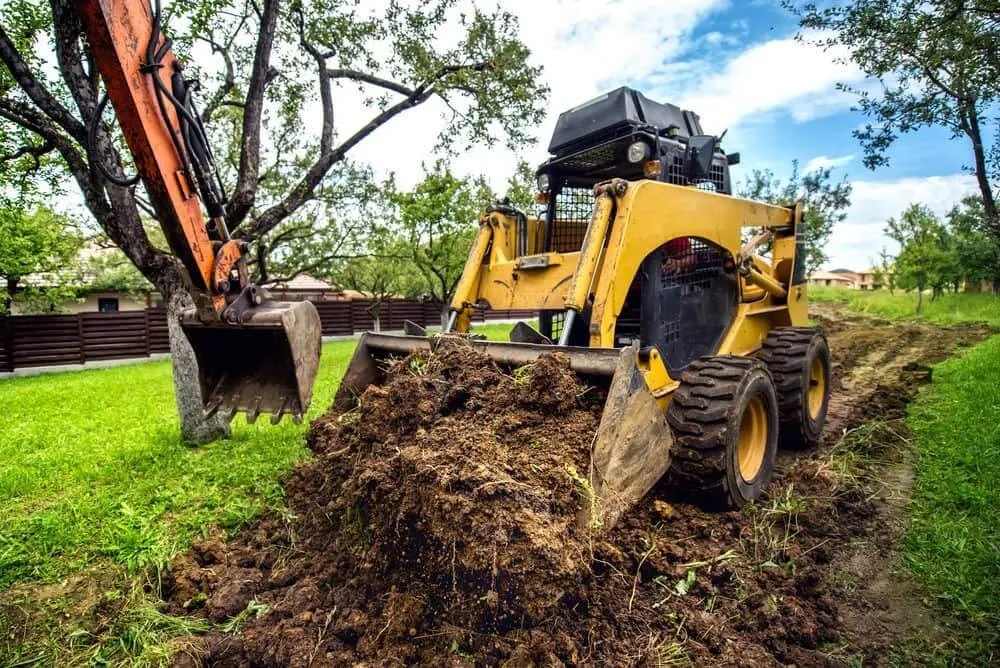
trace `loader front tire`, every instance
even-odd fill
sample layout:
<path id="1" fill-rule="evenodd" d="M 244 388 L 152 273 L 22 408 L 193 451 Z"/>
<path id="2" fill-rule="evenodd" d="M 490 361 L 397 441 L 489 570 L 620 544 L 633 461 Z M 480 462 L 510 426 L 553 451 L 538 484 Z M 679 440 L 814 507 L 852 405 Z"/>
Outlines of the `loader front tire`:
<path id="1" fill-rule="evenodd" d="M 689 365 L 672 397 L 667 416 L 674 438 L 670 476 L 671 485 L 680 485 L 682 493 L 704 506 L 712 508 L 738 508 L 748 501 L 758 498 L 772 476 L 778 440 L 778 403 L 772 378 L 765 365 L 757 359 L 734 356 L 703 357 Z"/>
<path id="2" fill-rule="evenodd" d="M 764 341 L 759 357 L 767 366 L 773 377 L 778 398 L 779 418 L 779 443 L 782 448 L 801 450 L 811 448 L 819 442 L 825 424 L 830 392 L 830 354 L 826 338 L 820 330 L 807 327 L 785 327 L 772 330 Z"/>

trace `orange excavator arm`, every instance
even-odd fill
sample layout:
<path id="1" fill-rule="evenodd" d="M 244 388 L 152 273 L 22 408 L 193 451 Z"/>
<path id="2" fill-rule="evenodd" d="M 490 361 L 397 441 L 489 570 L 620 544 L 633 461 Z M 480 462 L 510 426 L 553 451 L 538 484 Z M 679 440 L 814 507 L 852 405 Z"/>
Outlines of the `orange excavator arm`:
<path id="1" fill-rule="evenodd" d="M 87 39 L 127 143 L 158 220 L 173 253 L 179 258 L 189 276 L 195 309 L 182 315 L 182 326 L 198 358 L 202 392 L 206 413 L 245 411 L 252 422 L 260 412 L 271 413 L 275 423 L 287 412 L 299 421 L 309 405 L 320 352 L 321 325 L 315 307 L 309 302 L 290 303 L 272 301 L 264 289 L 250 282 L 244 254 L 247 243 L 231 238 L 225 220 L 225 196 L 201 119 L 191 97 L 192 89 L 171 49 L 171 41 L 162 33 L 160 1 L 134 0 L 77 0 L 76 6 Z M 95 118 L 90 126 L 91 145 L 99 118 Z M 91 160 L 104 171 L 92 150 Z"/>

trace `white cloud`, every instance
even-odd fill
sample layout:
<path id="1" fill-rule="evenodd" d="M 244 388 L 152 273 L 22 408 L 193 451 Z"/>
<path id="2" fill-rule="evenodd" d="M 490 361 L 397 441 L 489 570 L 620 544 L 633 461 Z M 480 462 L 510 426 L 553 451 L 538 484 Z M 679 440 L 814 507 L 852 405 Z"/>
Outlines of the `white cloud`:
<path id="1" fill-rule="evenodd" d="M 824 155 L 812 158 L 806 165 L 802 173 L 809 173 L 817 170 L 840 167 L 849 163 L 856 157 L 853 153 L 848 155 L 831 158 Z"/>
<path id="2" fill-rule="evenodd" d="M 923 203 L 937 215 L 942 217 L 966 195 L 978 192 L 975 180 L 971 175 L 959 173 L 945 176 L 914 177 L 888 181 L 853 181 L 852 204 L 846 220 L 835 227 L 827 249 L 830 259 L 826 264 L 826 268 L 843 267 L 857 269 L 868 267 L 881 248 L 886 247 L 891 254 L 898 250 L 896 244 L 884 235 L 883 230 L 887 219 L 898 215 L 912 203 Z"/>
<path id="3" fill-rule="evenodd" d="M 545 121 L 535 130 L 539 143 L 519 156 L 500 148 L 474 147 L 462 153 L 452 162 L 458 171 L 487 175 L 498 188 L 513 171 L 518 158 L 526 158 L 532 165 L 545 160 L 548 137 L 559 113 L 629 81 L 641 81 L 664 62 L 679 58 L 691 43 L 693 30 L 704 17 L 725 7 L 729 0 L 606 0 L 506 0 L 502 7 L 519 17 L 521 37 L 532 52 L 531 62 L 543 66 L 543 79 L 551 88 Z M 351 153 L 352 159 L 368 162 L 380 171 L 395 170 L 403 183 L 414 183 L 421 175 L 421 161 L 428 161 L 442 123 L 442 105 L 428 103 L 378 130 Z M 369 120 L 372 111 L 359 108 L 353 89 L 345 87 L 337 99 L 345 107 L 337 110 L 339 136 L 345 137 Z"/>
<path id="4" fill-rule="evenodd" d="M 788 37 L 755 44 L 726 63 L 722 70 L 707 74 L 696 72 L 700 64 L 692 64 L 694 76 L 683 82 L 685 90 L 680 99 L 681 105 L 699 112 L 706 128 L 723 128 L 779 110 L 787 112 L 795 121 L 802 122 L 848 108 L 852 96 L 836 89 L 837 82 L 861 82 L 864 76 L 855 65 L 839 61 L 844 54 L 835 49 L 825 50 L 813 43 L 825 36 L 821 33 L 811 33 L 803 40 Z"/>

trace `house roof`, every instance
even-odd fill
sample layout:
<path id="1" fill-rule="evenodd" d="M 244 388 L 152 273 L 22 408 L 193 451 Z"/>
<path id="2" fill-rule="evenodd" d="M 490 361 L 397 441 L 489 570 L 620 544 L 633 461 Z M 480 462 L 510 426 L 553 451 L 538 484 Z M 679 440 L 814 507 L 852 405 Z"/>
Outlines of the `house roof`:
<path id="1" fill-rule="evenodd" d="M 842 273 L 837 272 L 819 271 L 815 271 L 808 276 L 809 280 L 833 280 L 838 281 L 851 282 L 852 279 Z"/>
<path id="2" fill-rule="evenodd" d="M 327 291 L 334 291 L 333 286 L 322 280 L 306 274 L 300 274 L 287 282 L 275 284 L 275 289 L 286 291 L 300 291 L 304 292 Z"/>

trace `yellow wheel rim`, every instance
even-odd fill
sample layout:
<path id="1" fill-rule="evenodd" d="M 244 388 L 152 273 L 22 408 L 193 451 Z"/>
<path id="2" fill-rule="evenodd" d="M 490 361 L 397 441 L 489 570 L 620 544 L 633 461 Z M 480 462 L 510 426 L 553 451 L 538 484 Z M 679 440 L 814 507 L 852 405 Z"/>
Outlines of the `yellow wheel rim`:
<path id="1" fill-rule="evenodd" d="M 741 477 L 748 482 L 755 478 L 763 465 L 767 445 L 768 429 L 767 413 L 764 401 L 760 396 L 755 396 L 750 402 L 744 411 L 741 421 L 739 434 L 738 457 Z"/>
<path id="2" fill-rule="evenodd" d="M 826 393 L 826 377 L 824 371 L 824 367 L 822 358 L 818 356 L 813 361 L 810 370 L 809 386 L 807 392 L 807 397 L 809 416 L 813 419 L 818 419 Z"/>

